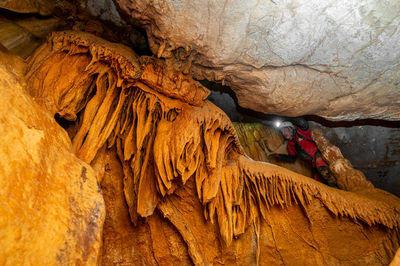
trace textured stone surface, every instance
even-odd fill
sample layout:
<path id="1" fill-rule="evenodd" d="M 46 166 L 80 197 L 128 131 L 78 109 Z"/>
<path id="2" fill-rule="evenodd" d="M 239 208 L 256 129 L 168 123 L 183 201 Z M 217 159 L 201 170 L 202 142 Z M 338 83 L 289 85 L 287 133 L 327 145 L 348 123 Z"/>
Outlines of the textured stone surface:
<path id="1" fill-rule="evenodd" d="M 6 58 L 8 65 L 0 71 L 0 81 L 16 79 L 9 85 L 17 92 L 1 91 L 0 130 L 5 132 L 0 157 L 5 165 L 0 164 L 0 180 L 7 181 L 15 172 L 17 187 L 2 183 L 5 193 L 0 195 L 12 211 L 1 208 L 0 235 L 7 236 L 1 243 L 0 262 L 4 264 L 93 264 L 97 261 L 103 212 L 102 200 L 96 182 L 96 176 L 101 183 L 106 200 L 107 216 L 104 229 L 101 263 L 105 265 L 167 265 L 214 264 L 263 265 L 388 264 L 399 245 L 399 199 L 374 188 L 369 184 L 359 189 L 361 175 L 348 189 L 358 193 L 334 190 L 296 174 L 272 165 L 254 162 L 244 156 L 233 128 L 220 110 L 204 100 L 208 92 L 184 73 L 176 71 L 166 62 L 144 57 L 139 59 L 122 47 L 85 34 L 70 33 L 53 38 L 48 47 L 43 46 L 31 61 L 31 84 L 36 86 L 31 92 L 53 113 L 47 114 L 21 92 L 17 76 L 8 76 L 7 71 L 23 74 L 24 66 L 14 57 Z M 271 152 L 279 148 L 279 136 L 261 131 L 259 127 L 239 127 L 239 131 L 248 137 L 243 140 L 245 151 L 257 159 L 266 159 L 260 150 Z M 69 131 L 72 138 L 81 130 L 82 142 L 74 147 L 81 157 L 92 164 L 94 170 L 71 154 L 71 144 L 67 136 L 54 122 L 51 116 L 56 114 L 78 123 Z M 353 178 L 351 165 L 341 165 L 348 180 Z M 164 56 L 171 48 L 165 42 L 156 52 Z M 209 73 L 195 63 L 199 75 Z M 176 54 L 185 57 L 184 49 L 177 49 Z M 263 141 L 267 133 L 275 142 Z M 95 119 L 90 121 L 82 117 L 94 115 Z M 19 98 L 33 105 L 20 104 Z M 106 6 L 112 2 L 105 1 L 98 4 Z M 15 166 L 21 169 L 10 173 Z"/>
<path id="2" fill-rule="evenodd" d="M 93 163 L 95 169 L 103 169 L 101 185 L 106 205 L 106 216 L 103 233 L 103 245 L 101 265 L 160 265 L 167 265 L 173 263 L 178 263 L 178 265 L 186 265 L 190 264 L 190 260 L 185 243 L 174 227 L 158 213 L 145 220 L 141 220 L 136 227 L 132 224 L 127 206 L 125 201 L 123 187 L 123 170 L 115 150 L 102 150 L 101 154 Z"/>
<path id="3" fill-rule="evenodd" d="M 20 13 L 38 13 L 42 15 L 50 15 L 53 10 L 56 1 L 50 0 L 2 0 L 0 3 L 0 8 L 8 9 L 8 10 Z"/>
<path id="4" fill-rule="evenodd" d="M 122 263 L 167 264 L 187 264 L 191 262 L 196 265 L 217 264 L 295 264 L 388 264 L 399 246 L 398 233 L 400 224 L 399 209 L 400 200 L 391 194 L 376 189 L 361 176 L 357 176 L 356 182 L 345 171 L 349 191 L 334 189 L 316 181 L 278 166 L 253 160 L 245 155 L 233 125 L 223 112 L 206 99 L 208 91 L 185 74 L 174 69 L 164 61 L 146 57 L 138 57 L 124 46 L 108 42 L 89 34 L 70 31 L 52 34 L 30 59 L 27 77 L 37 100 L 50 112 L 75 123 L 76 130 L 69 131 L 73 139 L 73 145 L 79 157 L 92 163 L 102 181 L 102 185 L 107 195 L 107 208 L 109 215 L 106 224 L 103 263 L 108 264 Z M 360 181 L 370 184 L 360 190 L 354 189 L 354 183 Z M 274 150 L 278 145 L 271 143 L 268 150 Z M 143 244 L 144 250 L 136 253 Z M 68 73 L 64 68 L 69 65 Z"/>
<path id="5" fill-rule="evenodd" d="M 123 194 L 123 171 L 115 150 L 102 150 L 101 155 L 94 162 L 95 168 L 105 168 L 101 183 L 106 203 L 107 213 L 104 228 L 104 241 L 102 260 L 102 265 L 136 265 L 140 264 L 153 265 L 192 265 L 188 251 L 188 246 L 197 253 L 198 264 L 254 265 L 258 260 L 260 265 L 329 265 L 384 265 L 390 262 L 393 252 L 388 255 L 383 246 L 397 245 L 398 238 L 379 226 L 367 227 L 362 224 L 357 224 L 346 218 L 336 219 L 317 201 L 303 207 L 296 205 L 283 209 L 276 206 L 271 208 L 259 227 L 252 226 L 243 234 L 232 242 L 230 246 L 226 246 L 219 237 L 218 226 L 204 219 L 202 206 L 197 197 L 194 179 L 189 179 L 185 186 L 178 189 L 174 194 L 167 197 L 162 205 L 152 216 L 140 220 L 135 227 L 131 222 Z"/>
<path id="6" fill-rule="evenodd" d="M 31 17 L 23 17 L 19 19 L 14 20 L 14 22 L 25 29 L 29 32 L 34 36 L 38 38 L 43 38 L 47 36 L 51 32 L 55 31 L 62 26 L 63 26 L 64 22 L 59 18 L 55 17 L 41 17 L 33 16 Z"/>
<path id="7" fill-rule="evenodd" d="M 102 181 L 102 186 L 107 208 L 107 215 L 104 228 L 104 243 L 102 259 L 102 265 L 113 265 L 117 264 L 130 265 L 144 264 L 149 265 L 192 265 L 188 252 L 188 246 L 195 247 L 199 260 L 205 264 L 252 265 L 259 261 L 259 265 L 277 265 L 281 264 L 292 265 L 384 265 L 389 263 L 394 252 L 388 255 L 383 247 L 395 244 L 398 240 L 395 235 L 390 235 L 386 230 L 376 226 L 368 228 L 361 224 L 354 223 L 346 218 L 336 219 L 317 201 L 305 206 L 303 210 L 297 205 L 286 208 L 272 207 L 259 227 L 252 226 L 242 235 L 234 240 L 230 246 L 226 246 L 219 238 L 218 226 L 204 219 L 202 207 L 196 196 L 194 180 L 190 179 L 185 186 L 179 189 L 165 200 L 162 206 L 151 216 L 142 220 L 135 226 L 130 222 L 128 209 L 123 196 L 122 168 L 114 151 L 106 151 L 103 159 L 99 159 L 94 163 L 106 168 Z M 190 233 L 194 237 L 187 243 Z M 161 214 L 165 213 L 166 218 Z"/>
<path id="8" fill-rule="evenodd" d="M 24 58 L 29 57 L 40 44 L 46 35 L 65 25 L 65 24 L 61 19 L 53 17 L 38 17 L 31 15 L 24 15 L 20 16 L 9 14 L 0 15 L 0 45 L 4 46 L 8 51 Z"/>
<path id="9" fill-rule="evenodd" d="M 323 134 L 322 128 L 314 127 L 311 132 L 312 137 L 323 156 L 324 160 L 328 163 L 330 171 L 335 177 L 337 181 L 337 185 L 342 189 L 352 191 L 362 190 L 367 189 L 371 189 L 374 187 L 371 182 L 367 180 L 365 176 L 362 172 L 358 170 L 353 168 L 352 164 L 348 160 L 344 158 L 340 150 L 337 146 L 331 144 L 326 138 Z"/>
<path id="10" fill-rule="evenodd" d="M 49 265 L 94 264 L 98 261 L 98 257 L 101 244 L 101 233 L 104 217 L 104 203 L 92 168 L 87 164 L 79 160 L 72 152 L 71 143 L 66 133 L 54 120 L 50 115 L 39 107 L 27 93 L 22 77 L 24 66 L 21 59 L 0 53 L 0 202 L 0 265 Z"/>
<path id="11" fill-rule="evenodd" d="M 396 48 L 400 38 L 400 2 L 393 0 L 388 1 L 368 0 L 357 1 L 335 0 L 322 1 L 314 0 L 242 1 L 238 0 L 232 1 L 148 1 L 116 0 L 124 11 L 144 24 L 147 30 L 150 46 L 155 54 L 166 57 L 188 58 L 192 63 L 195 76 L 223 82 L 231 86 L 237 96 L 241 106 L 267 113 L 276 113 L 294 116 L 306 114 L 314 114 L 333 119 L 379 118 L 396 120 L 400 118 L 399 91 L 400 51 Z"/>
<path id="12" fill-rule="evenodd" d="M 14 54 L 18 55 L 26 59 L 41 43 L 39 39 L 38 39 L 25 28 L 15 23 L 15 22 L 0 16 L 0 44 L 4 46 L 7 50 Z"/>
<path id="13" fill-rule="evenodd" d="M 121 18 L 119 14 L 113 1 L 111 0 L 87 0 L 86 3 L 88 9 L 92 15 L 98 17 L 103 20 L 108 21 L 110 21 L 118 25 L 126 24 L 125 23 Z"/>
<path id="14" fill-rule="evenodd" d="M 390 266 L 393 266 L 400 265 L 400 249 L 399 247 L 398 251 L 397 251 L 395 256 L 390 264 Z"/>

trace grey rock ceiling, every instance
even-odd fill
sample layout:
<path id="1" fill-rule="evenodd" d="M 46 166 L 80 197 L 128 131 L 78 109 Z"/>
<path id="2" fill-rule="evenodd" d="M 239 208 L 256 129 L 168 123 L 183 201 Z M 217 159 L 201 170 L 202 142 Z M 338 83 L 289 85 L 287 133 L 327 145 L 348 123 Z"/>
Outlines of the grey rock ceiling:
<path id="1" fill-rule="evenodd" d="M 229 85 L 236 94 L 240 105 L 257 111 L 294 116 L 309 114 L 317 115 L 333 120 L 348 120 L 370 118 L 393 120 L 400 120 L 400 51 L 399 47 L 400 35 L 400 1 L 396 0 L 272 0 L 268 1 L 242 0 L 211 1 L 171 0 L 115 0 L 118 9 L 139 21 L 146 29 L 151 50 L 160 57 L 170 58 L 174 56 L 192 63 L 191 71 L 196 78 L 205 78 Z M 109 1 L 99 1 L 104 5 L 109 5 Z"/>

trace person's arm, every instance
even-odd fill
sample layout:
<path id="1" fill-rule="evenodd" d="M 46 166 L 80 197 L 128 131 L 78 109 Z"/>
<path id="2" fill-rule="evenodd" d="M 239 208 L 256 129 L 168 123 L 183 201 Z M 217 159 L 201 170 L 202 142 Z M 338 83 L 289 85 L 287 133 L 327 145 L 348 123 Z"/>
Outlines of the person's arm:
<path id="1" fill-rule="evenodd" d="M 289 141 L 287 145 L 288 154 L 276 154 L 278 153 L 273 154 L 273 156 L 277 161 L 293 163 L 295 162 L 297 156 L 296 155 L 296 151 L 294 142 L 290 141 Z"/>
<path id="2" fill-rule="evenodd" d="M 273 156 L 277 161 L 283 162 L 294 163 L 296 159 L 296 155 L 280 154 L 274 153 Z"/>

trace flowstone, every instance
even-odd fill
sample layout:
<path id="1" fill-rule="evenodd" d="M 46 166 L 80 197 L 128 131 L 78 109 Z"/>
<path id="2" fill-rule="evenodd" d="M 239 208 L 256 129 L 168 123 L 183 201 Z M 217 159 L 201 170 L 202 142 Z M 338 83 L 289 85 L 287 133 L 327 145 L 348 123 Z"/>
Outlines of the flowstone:
<path id="1" fill-rule="evenodd" d="M 132 222 L 106 227 L 104 233 L 106 246 L 112 236 L 127 234 L 133 238 L 137 236 L 143 241 L 132 241 L 132 264 L 140 259 L 148 264 L 175 263 L 189 264 L 188 257 L 195 265 L 216 264 L 319 264 L 388 264 L 399 246 L 399 199 L 370 185 L 348 191 L 335 189 L 304 176 L 272 164 L 254 161 L 245 155 L 232 124 L 221 110 L 205 99 L 209 92 L 187 74 L 177 71 L 170 62 L 147 57 L 139 57 L 126 47 L 106 41 L 86 33 L 69 31 L 52 34 L 30 59 L 26 77 L 34 99 L 53 114 L 76 123 L 69 132 L 76 155 L 96 169 L 104 190 L 113 189 L 118 195 L 107 194 L 109 225 L 116 220 L 115 213 L 121 213 Z M 115 244 L 112 248 L 104 246 L 103 262 L 118 261 L 116 255 L 124 253 L 122 261 L 129 263 L 126 245 Z M 142 244 L 147 248 L 138 256 Z M 369 199 L 368 194 L 376 195 Z"/>

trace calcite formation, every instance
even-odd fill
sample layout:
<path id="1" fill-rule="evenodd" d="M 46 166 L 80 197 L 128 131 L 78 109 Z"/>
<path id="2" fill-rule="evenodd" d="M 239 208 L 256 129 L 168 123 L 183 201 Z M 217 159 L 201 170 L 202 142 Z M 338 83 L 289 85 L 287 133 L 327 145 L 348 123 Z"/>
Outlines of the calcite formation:
<path id="1" fill-rule="evenodd" d="M 350 1 L 342 0 L 320 0 L 222 1 L 196 1 L 184 0 L 180 1 L 162 0 L 155 1 L 135 0 L 117 0 L 118 5 L 128 15 L 138 20 L 146 29 L 152 51 L 162 57 L 175 57 L 192 63 L 193 74 L 200 78 L 205 78 L 227 84 L 234 90 L 241 106 L 266 113 L 284 114 L 290 116 L 312 114 L 338 120 L 350 120 L 366 118 L 376 118 L 392 120 L 400 120 L 399 95 L 400 52 L 397 46 L 400 39 L 400 3 L 396 0 L 385 1 L 373 0 Z"/>
<path id="2" fill-rule="evenodd" d="M 69 131 L 76 156 L 95 167 L 104 189 L 109 216 L 105 229 L 104 263 L 128 263 L 131 255 L 131 263 L 166 264 L 176 263 L 201 265 L 210 264 L 336 264 L 388 264 L 399 246 L 399 199 L 370 186 L 365 186 L 362 192 L 333 189 L 311 179 L 275 165 L 254 161 L 245 155 L 232 124 L 224 113 L 205 99 L 208 91 L 188 75 L 174 69 L 168 62 L 147 57 L 139 57 L 124 46 L 108 42 L 86 33 L 68 31 L 52 34 L 30 59 L 26 76 L 32 97 L 52 114 L 76 123 Z M 119 223 L 115 215 L 121 214 L 123 220 Z M 141 245 L 145 245 L 144 251 L 138 255 Z M 376 195 L 370 199 L 368 193 Z"/>
<path id="3" fill-rule="evenodd" d="M 80 160 L 74 155 L 70 139 L 66 133 L 45 110 L 38 105 L 28 94 L 24 81 L 25 65 L 21 58 L 0 52 L 0 199 L 0 265 L 65 265 L 80 264 L 95 265 L 99 260 L 99 255 L 102 239 L 102 228 L 105 214 L 103 198 L 93 170 L 88 164 Z"/>
<path id="4" fill-rule="evenodd" d="M 331 173 L 335 176 L 339 186 L 346 190 L 361 190 L 366 189 L 373 188 L 372 183 L 367 180 L 362 172 L 356 169 L 354 169 L 350 161 L 344 158 L 339 148 L 331 144 L 324 136 L 321 129 L 317 127 L 312 130 L 312 136 L 323 155 L 324 159 L 328 162 Z"/>

